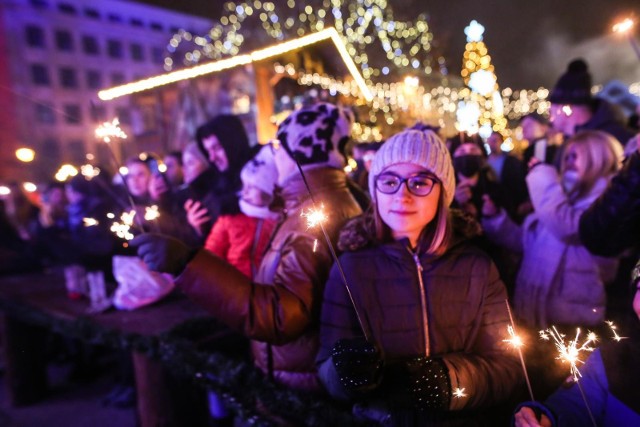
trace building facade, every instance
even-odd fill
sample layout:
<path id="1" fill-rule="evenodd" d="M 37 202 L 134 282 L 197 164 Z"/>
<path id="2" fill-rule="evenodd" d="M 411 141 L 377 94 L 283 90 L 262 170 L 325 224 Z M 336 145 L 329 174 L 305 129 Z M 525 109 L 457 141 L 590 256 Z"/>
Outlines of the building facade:
<path id="1" fill-rule="evenodd" d="M 166 46 L 172 35 L 183 29 L 193 34 L 205 34 L 213 24 L 209 20 L 138 3 L 120 0 L 1 0 L 0 5 L 0 181 L 17 180 L 48 180 L 62 163 L 82 164 L 93 158 L 108 160 L 103 144 L 95 139 L 94 130 L 99 123 L 118 117 L 125 132 L 135 121 L 127 98 L 107 103 L 100 102 L 96 93 L 101 89 L 162 73 Z M 20 147 L 32 148 L 36 154 L 33 163 L 24 164 L 17 160 L 15 152 Z"/>

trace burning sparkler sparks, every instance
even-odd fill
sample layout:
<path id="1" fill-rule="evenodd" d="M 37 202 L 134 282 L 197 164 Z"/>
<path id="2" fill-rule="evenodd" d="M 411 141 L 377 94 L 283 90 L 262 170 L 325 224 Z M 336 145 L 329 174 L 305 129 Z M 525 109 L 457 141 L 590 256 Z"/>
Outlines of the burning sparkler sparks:
<path id="1" fill-rule="evenodd" d="M 507 331 L 510 337 L 510 338 L 503 340 L 511 345 L 517 350 L 520 360 L 521 364 L 530 396 L 531 400 L 535 401 L 532 389 L 521 348 L 524 344 L 521 338 L 517 335 L 508 299 L 505 299 L 505 303 L 506 305 L 510 323 L 507 328 Z"/>
<path id="2" fill-rule="evenodd" d="M 113 138 L 123 139 L 127 139 L 127 134 L 120 128 L 119 123 L 119 119 L 115 118 L 110 122 L 105 122 L 96 128 L 95 133 L 96 137 L 103 140 L 106 144 L 107 143 L 111 142 Z"/>
<path id="3" fill-rule="evenodd" d="M 584 342 L 580 343 L 580 338 L 581 330 L 577 327 L 575 339 L 565 342 L 565 335 L 558 332 L 555 326 L 539 332 L 540 336 L 543 340 L 553 340 L 559 355 L 555 358 L 570 364 L 570 371 L 574 381 L 578 387 L 590 418 L 594 427 L 598 427 L 579 380 L 582 376 L 577 365 L 586 363 L 580 357 L 582 352 L 591 352 L 595 349 L 591 344 L 595 343 L 598 339 L 595 333 L 589 331 Z"/>
<path id="4" fill-rule="evenodd" d="M 613 335 L 612 339 L 618 342 L 622 340 L 628 338 L 618 335 L 617 331 L 617 327 L 614 323 L 613 321 L 605 321 L 605 322 L 609 327 L 610 328 Z"/>
<path id="5" fill-rule="evenodd" d="M 300 215 L 307 220 L 307 229 L 314 228 L 325 223 L 328 219 L 328 217 L 324 211 L 324 206 L 320 204 L 320 208 L 313 208 L 306 211 L 302 211 Z"/>
<path id="6" fill-rule="evenodd" d="M 324 211 L 324 205 L 320 205 L 320 208 L 312 208 L 307 211 L 302 211 L 300 216 L 307 220 L 307 229 L 315 228 L 315 227 L 324 225 L 328 219 L 328 217 Z M 315 239 L 313 245 L 313 252 L 315 253 L 317 249 L 318 245 L 318 239 Z"/>
<path id="7" fill-rule="evenodd" d="M 467 395 L 465 392 L 465 388 L 461 388 L 457 387 L 452 393 L 454 397 L 459 398 L 466 397 Z"/>
<path id="8" fill-rule="evenodd" d="M 133 225 L 135 216 L 137 211 L 133 210 L 129 212 L 123 212 L 120 217 L 120 221 L 114 221 L 110 227 L 110 231 L 116 234 L 116 236 L 122 239 L 127 240 L 132 240 L 135 236 L 131 233 L 131 229 Z"/>
<path id="9" fill-rule="evenodd" d="M 635 39 L 632 31 L 635 25 L 634 19 L 627 18 L 613 25 L 612 29 L 614 33 L 625 36 L 627 37 L 637 57 L 640 59 L 640 47 Z"/>
<path id="10" fill-rule="evenodd" d="M 147 221 L 151 221 L 155 220 L 160 217 L 160 214 L 158 210 L 158 206 L 156 205 L 151 205 L 153 206 L 146 207 L 145 210 L 144 219 Z"/>
<path id="11" fill-rule="evenodd" d="M 591 344 L 595 343 L 598 338 L 594 333 L 589 332 L 584 342 L 580 343 L 580 338 L 581 330 L 577 327 L 575 339 L 565 342 L 565 334 L 559 333 L 555 326 L 539 332 L 540 336 L 543 340 L 553 340 L 558 353 L 557 359 L 569 364 L 571 374 L 576 382 L 582 376 L 577 365 L 586 363 L 581 358 L 581 353 L 586 352 L 591 352 L 595 349 Z"/>
<path id="12" fill-rule="evenodd" d="M 100 223 L 94 218 L 85 217 L 84 219 L 83 217 L 83 224 L 85 227 L 89 227 L 98 225 Z"/>
<path id="13" fill-rule="evenodd" d="M 86 179 L 90 180 L 95 177 L 97 177 L 100 173 L 100 169 L 90 164 L 85 164 L 80 167 L 81 173 Z"/>

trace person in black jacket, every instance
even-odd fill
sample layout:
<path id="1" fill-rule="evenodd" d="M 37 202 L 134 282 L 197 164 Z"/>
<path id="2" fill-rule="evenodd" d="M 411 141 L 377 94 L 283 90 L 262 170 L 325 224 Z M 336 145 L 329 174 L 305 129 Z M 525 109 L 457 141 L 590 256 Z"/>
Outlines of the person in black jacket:
<path id="1" fill-rule="evenodd" d="M 585 246 L 594 254 L 604 256 L 615 256 L 630 248 L 638 245 L 640 233 L 640 152 L 636 151 L 627 160 L 622 170 L 614 177 L 606 190 L 583 214 L 580 219 L 580 237 Z"/>
<path id="2" fill-rule="evenodd" d="M 187 219 L 200 236 L 206 237 L 217 217 L 222 214 L 233 214 L 240 213 L 237 194 L 241 189 L 240 171 L 253 155 L 244 125 L 236 115 L 219 115 L 198 128 L 196 132 L 196 140 L 199 148 L 208 160 L 214 172 L 212 177 L 210 190 L 217 200 L 217 213 L 197 200 L 191 199 L 187 200 L 184 206 L 187 212 Z"/>
<path id="3" fill-rule="evenodd" d="M 612 179 L 604 193 L 581 215 L 579 225 L 579 233 L 580 239 L 586 248 L 595 255 L 606 256 L 621 256 L 620 265 L 614 283 L 607 287 L 607 317 L 612 318 L 619 318 L 624 309 L 626 301 L 626 284 L 632 268 L 638 256 L 640 229 L 640 151 L 635 151 L 629 156 L 620 172 Z"/>

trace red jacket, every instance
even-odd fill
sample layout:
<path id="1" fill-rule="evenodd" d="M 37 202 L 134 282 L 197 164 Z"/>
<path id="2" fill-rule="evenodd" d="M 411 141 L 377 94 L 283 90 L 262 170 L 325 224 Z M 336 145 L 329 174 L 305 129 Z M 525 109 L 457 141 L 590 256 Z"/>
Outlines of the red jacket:
<path id="1" fill-rule="evenodd" d="M 273 219 L 262 219 L 247 216 L 243 213 L 232 215 L 224 215 L 218 218 L 206 240 L 205 248 L 215 254 L 229 262 L 248 277 L 253 278 L 260 265 L 264 253 L 277 222 Z"/>

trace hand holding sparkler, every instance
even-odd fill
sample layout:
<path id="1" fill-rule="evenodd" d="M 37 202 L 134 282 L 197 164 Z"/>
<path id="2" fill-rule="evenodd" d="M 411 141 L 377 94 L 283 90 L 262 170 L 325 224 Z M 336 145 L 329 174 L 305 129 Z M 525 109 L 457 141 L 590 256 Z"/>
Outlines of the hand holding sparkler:
<path id="1" fill-rule="evenodd" d="M 172 237 L 155 233 L 144 233 L 134 238 L 130 243 L 132 247 L 137 248 L 137 255 L 146 263 L 150 270 L 167 273 L 176 276 L 180 274 L 194 255 L 196 251 L 185 244 L 181 241 Z"/>
<path id="2" fill-rule="evenodd" d="M 118 160 L 112 147 L 111 142 L 120 139 L 126 139 L 127 137 L 126 133 L 119 127 L 119 120 L 116 118 L 109 122 L 105 122 L 96 128 L 95 133 L 96 137 L 102 140 L 108 148 L 116 170 L 122 180 L 131 208 L 135 211 L 136 207 L 130 190 L 128 186 L 126 178 L 123 174 L 122 170 L 122 166 Z M 144 231 L 144 227 L 141 219 L 138 216 L 137 220 L 140 230 Z"/>

